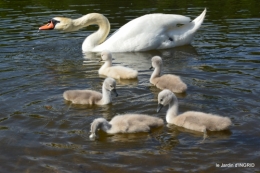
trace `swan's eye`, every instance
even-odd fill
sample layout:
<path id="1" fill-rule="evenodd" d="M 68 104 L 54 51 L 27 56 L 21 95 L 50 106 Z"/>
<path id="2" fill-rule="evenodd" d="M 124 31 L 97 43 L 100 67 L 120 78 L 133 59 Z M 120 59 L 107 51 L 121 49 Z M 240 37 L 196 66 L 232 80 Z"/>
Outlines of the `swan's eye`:
<path id="1" fill-rule="evenodd" d="M 47 23 L 47 27 L 48 26 L 51 24 L 51 20 L 50 19 Z"/>
<path id="2" fill-rule="evenodd" d="M 160 99 L 160 102 L 164 101 L 162 100 L 164 99 Z"/>
<path id="3" fill-rule="evenodd" d="M 114 86 L 110 85 L 111 88 Z"/>
<path id="4" fill-rule="evenodd" d="M 51 22 L 55 25 L 58 23 L 60 23 L 60 21 L 53 19 L 51 19 L 50 24 Z"/>

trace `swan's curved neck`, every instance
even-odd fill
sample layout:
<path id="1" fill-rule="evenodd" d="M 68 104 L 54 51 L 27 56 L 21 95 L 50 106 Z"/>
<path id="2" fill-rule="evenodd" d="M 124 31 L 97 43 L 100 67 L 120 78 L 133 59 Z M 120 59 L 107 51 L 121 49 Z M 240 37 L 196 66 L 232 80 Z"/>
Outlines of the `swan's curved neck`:
<path id="1" fill-rule="evenodd" d="M 110 122 L 106 121 L 102 123 L 101 128 L 103 131 L 107 132 L 111 129 L 112 125 L 108 123 Z"/>
<path id="2" fill-rule="evenodd" d="M 162 76 L 161 75 L 161 65 L 157 65 L 159 66 L 156 66 L 151 76 L 151 79 L 158 77 Z"/>
<path id="3" fill-rule="evenodd" d="M 101 67 L 99 70 L 99 73 L 108 68 L 112 66 L 112 61 L 107 60 L 106 62 L 105 60 L 105 62 Z"/>
<path id="4" fill-rule="evenodd" d="M 172 99 L 169 104 L 169 108 L 166 115 L 166 120 L 168 123 L 172 122 L 174 118 L 178 115 L 178 100 L 176 96 L 174 94 L 172 98 Z"/>
<path id="5" fill-rule="evenodd" d="M 105 84 L 103 84 L 102 89 L 102 100 L 101 98 L 100 103 L 105 104 L 107 104 L 111 102 L 111 91 L 110 91 L 105 88 Z"/>
<path id="6" fill-rule="evenodd" d="M 105 41 L 105 40 L 109 33 L 110 29 L 110 24 L 107 18 L 101 14 L 95 13 L 90 13 L 80 18 L 73 20 L 73 26 L 78 29 L 89 26 L 90 25 L 98 25 L 99 29 L 95 32 L 89 36 L 85 39 L 82 45 L 82 50 L 91 50 L 98 45 Z"/>
<path id="7" fill-rule="evenodd" d="M 98 118 L 96 119 L 92 122 L 90 132 L 95 134 L 98 129 L 101 129 L 106 132 L 111 129 L 112 125 L 111 124 L 110 125 L 108 121 L 103 118 Z"/>
<path id="8" fill-rule="evenodd" d="M 104 64 L 103 64 L 101 68 L 103 67 L 108 68 L 106 67 L 111 67 L 112 65 L 112 60 L 106 60 Z"/>

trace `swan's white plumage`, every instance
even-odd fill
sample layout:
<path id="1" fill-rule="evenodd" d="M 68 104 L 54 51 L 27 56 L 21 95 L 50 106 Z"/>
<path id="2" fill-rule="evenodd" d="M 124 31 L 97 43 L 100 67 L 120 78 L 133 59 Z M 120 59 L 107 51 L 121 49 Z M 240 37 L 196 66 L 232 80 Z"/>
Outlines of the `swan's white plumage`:
<path id="1" fill-rule="evenodd" d="M 157 56 L 155 56 L 151 59 L 152 63 L 152 67 L 150 68 L 154 68 L 154 70 L 150 78 L 150 82 L 158 88 L 162 90 L 164 89 L 168 89 L 176 93 L 182 93 L 186 91 L 187 89 L 187 85 L 182 81 L 180 77 L 176 75 L 168 74 L 161 75 L 163 63 L 161 57 Z"/>
<path id="2" fill-rule="evenodd" d="M 68 90 L 63 93 L 63 95 L 64 99 L 70 101 L 74 104 L 85 104 L 94 105 L 92 104 L 102 105 L 109 104 L 112 100 L 111 95 L 111 91 L 114 91 L 116 94 L 117 96 L 116 89 L 116 81 L 112 78 L 106 78 L 103 83 L 102 88 L 102 93 L 97 92 L 92 90 Z"/>
<path id="3" fill-rule="evenodd" d="M 135 51 L 145 51 L 154 49 L 165 48 L 169 47 L 171 41 L 168 39 L 174 34 L 173 29 L 177 29 L 176 25 L 181 23 L 182 24 L 188 24 L 191 18 L 179 15 L 161 14 L 148 14 L 135 19 L 122 26 L 118 31 L 102 44 L 97 46 L 93 51 L 99 51 L 105 48 L 111 51 L 118 51 L 114 48 L 120 49 L 123 51 L 129 49 L 130 52 Z M 168 42 L 168 46 L 166 43 L 164 42 Z"/>
<path id="4" fill-rule="evenodd" d="M 223 130 L 228 129 L 231 124 L 231 120 L 227 117 L 206 113 L 201 112 L 189 111 L 178 115 L 178 100 L 174 93 L 173 93 L 169 90 L 165 89 L 158 94 L 158 102 L 159 106 L 157 110 L 158 113 L 162 107 L 168 105 L 169 105 L 169 108 L 166 115 L 166 119 L 167 123 L 174 124 L 178 126 L 186 128 L 192 130 L 206 133 L 206 130 L 215 131 L 219 131 Z"/>
<path id="5" fill-rule="evenodd" d="M 153 128 L 159 127 L 163 125 L 164 124 L 162 119 L 160 118 L 142 114 L 126 114 L 124 115 L 118 115 L 112 118 L 112 119 L 109 123 L 106 119 L 102 118 L 98 118 L 94 120 L 91 124 L 90 132 L 91 132 L 90 138 L 95 138 L 96 136 L 96 130 L 101 129 L 105 132 L 110 134 L 123 133 L 131 133 L 144 132 L 148 132 Z"/>
<path id="6" fill-rule="evenodd" d="M 99 74 L 115 78 L 116 79 L 132 79 L 137 78 L 138 72 L 138 71 L 132 69 L 127 67 L 121 66 L 112 66 L 112 54 L 108 51 L 102 51 L 101 55 L 101 59 L 105 62 L 99 70 L 98 72 Z"/>
<path id="7" fill-rule="evenodd" d="M 165 49 L 169 48 L 183 45 L 191 43 L 193 37 L 196 32 L 200 27 L 205 17 L 206 9 L 197 18 L 190 22 L 190 18 L 181 15 L 167 14 L 148 14 L 135 19 L 129 22 L 120 28 L 112 36 L 105 40 L 110 30 L 110 26 L 109 22 L 106 17 L 100 14 L 96 13 L 91 13 L 84 16 L 78 19 L 73 20 L 66 18 L 53 18 L 60 23 L 56 23 L 54 29 L 66 31 L 74 31 L 87 26 L 97 24 L 95 25 L 99 25 L 99 30 L 87 37 L 83 43 L 82 47 L 83 51 L 90 52 L 100 52 L 103 50 L 109 50 L 112 52 L 123 52 L 146 51 L 156 49 Z M 181 26 L 177 26 L 177 24 L 184 24 Z M 42 26 L 39 28 L 43 30 Z"/>

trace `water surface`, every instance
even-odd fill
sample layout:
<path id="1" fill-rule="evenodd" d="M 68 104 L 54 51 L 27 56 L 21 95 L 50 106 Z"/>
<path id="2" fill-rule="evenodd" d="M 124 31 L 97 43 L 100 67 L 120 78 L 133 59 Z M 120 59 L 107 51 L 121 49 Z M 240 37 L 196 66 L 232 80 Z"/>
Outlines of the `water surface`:
<path id="1" fill-rule="evenodd" d="M 255 172 L 260 171 L 259 150 L 260 141 L 259 137 L 260 89 L 259 77 L 260 49 L 259 21 L 260 16 L 258 1 L 193 1 L 187 2 L 157 1 L 141 2 L 137 1 L 121 2 L 114 1 L 102 2 L 80 0 L 76 2 L 67 0 L 62 3 L 56 0 L 48 1 L 31 1 L 27 0 L 19 1 L 9 1 L 1 0 L 0 5 L 0 55 L 0 152 L 1 172 L 137 172 L 219 172 L 223 171 L 232 172 Z M 191 45 L 160 51 L 152 51 L 140 53 L 121 53 L 113 54 L 115 64 L 122 65 L 137 69 L 140 75 L 137 80 L 129 81 L 117 81 L 119 97 L 113 97 L 113 103 L 105 106 L 93 106 L 71 105 L 63 99 L 62 94 L 67 89 L 92 89 L 100 91 L 104 77 L 96 74 L 102 63 L 97 62 L 101 57 L 95 53 L 82 54 L 81 45 L 85 37 L 96 30 L 97 26 L 91 26 L 78 32 L 64 33 L 53 31 L 38 32 L 38 28 L 54 16 L 63 16 L 75 18 L 88 13 L 95 12 L 101 13 L 108 17 L 111 24 L 111 33 L 130 20 L 148 13 L 171 13 L 187 15 L 193 19 L 203 11 L 206 6 L 208 10 L 205 21 L 195 37 Z M 208 137 L 204 143 L 200 143 L 202 139 L 202 134 L 171 125 L 166 125 L 149 133 L 110 135 L 101 132 L 99 140 L 89 141 L 89 130 L 91 121 L 99 116 L 109 119 L 116 115 L 126 113 L 143 113 L 159 117 L 165 118 L 166 107 L 160 113 L 156 113 L 157 101 L 157 94 L 161 91 L 149 83 L 149 78 L 152 72 L 149 70 L 151 57 L 157 55 L 162 56 L 164 64 L 164 73 L 179 74 L 188 86 L 188 93 L 178 96 L 180 104 L 180 112 L 191 110 L 209 112 L 226 116 L 232 119 L 233 124 L 229 130 L 221 132 L 210 132 Z M 216 163 L 255 163 L 255 168 L 217 168 Z"/>

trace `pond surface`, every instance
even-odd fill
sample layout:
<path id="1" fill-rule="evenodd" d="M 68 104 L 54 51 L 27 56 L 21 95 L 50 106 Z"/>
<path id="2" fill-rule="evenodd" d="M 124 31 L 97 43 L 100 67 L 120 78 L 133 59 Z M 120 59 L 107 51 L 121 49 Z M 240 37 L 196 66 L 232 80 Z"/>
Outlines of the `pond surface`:
<path id="1" fill-rule="evenodd" d="M 168 0 L 143 2 L 136 1 L 122 2 L 117 1 L 101 2 L 81 0 L 76 1 L 40 0 L 0 0 L 0 89 L 0 160 L 1 164 L 0 172 L 24 173 L 47 172 L 63 173 L 76 172 L 163 172 L 255 172 L 260 171 L 260 115 L 260 67 L 260 33 L 259 29 L 260 13 L 258 0 L 240 1 L 225 0 L 215 1 L 187 1 L 173 2 Z M 91 26 L 78 32 L 64 33 L 53 31 L 38 32 L 39 27 L 55 16 L 62 16 L 77 18 L 87 13 L 96 12 L 104 14 L 111 22 L 111 33 L 127 22 L 142 15 L 150 13 L 169 13 L 186 15 L 193 19 L 201 13 L 207 7 L 206 18 L 201 28 L 197 33 L 191 45 L 160 51 L 152 51 L 140 53 L 121 53 L 113 54 L 115 64 L 127 66 L 139 70 L 138 80 L 127 81 L 117 81 L 117 90 L 120 97 L 113 97 L 113 103 L 105 106 L 93 106 L 71 105 L 63 99 L 62 94 L 67 89 L 90 89 L 101 91 L 104 76 L 99 76 L 97 72 L 102 63 L 98 62 L 100 55 L 93 53 L 82 54 L 81 45 L 85 37 L 96 30 L 97 26 Z M 118 114 L 131 113 L 144 113 L 165 119 L 166 107 L 160 113 L 156 113 L 157 103 L 157 94 L 161 91 L 149 83 L 151 58 L 156 55 L 162 56 L 164 64 L 164 72 L 179 75 L 188 86 L 188 92 L 184 95 L 178 95 L 180 106 L 180 112 L 191 110 L 214 113 L 229 117 L 233 123 L 230 130 L 219 132 L 210 132 L 208 137 L 204 143 L 200 143 L 202 139 L 202 134 L 171 125 L 166 125 L 149 133 L 110 135 L 101 132 L 98 140 L 94 141 L 88 140 L 90 124 L 96 117 L 103 117 L 109 119 Z M 252 163 L 256 166 L 249 168 L 217 168 L 216 164 Z"/>

